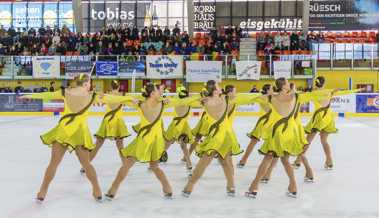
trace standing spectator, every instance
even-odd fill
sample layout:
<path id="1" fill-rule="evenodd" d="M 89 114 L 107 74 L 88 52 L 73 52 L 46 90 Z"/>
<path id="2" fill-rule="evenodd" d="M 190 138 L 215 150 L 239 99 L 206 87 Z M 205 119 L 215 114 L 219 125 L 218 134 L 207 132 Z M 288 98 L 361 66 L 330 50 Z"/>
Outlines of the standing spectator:
<path id="1" fill-rule="evenodd" d="M 54 92 L 55 91 L 54 84 L 55 86 L 55 82 L 53 81 L 51 82 L 50 83 L 49 92 Z"/>

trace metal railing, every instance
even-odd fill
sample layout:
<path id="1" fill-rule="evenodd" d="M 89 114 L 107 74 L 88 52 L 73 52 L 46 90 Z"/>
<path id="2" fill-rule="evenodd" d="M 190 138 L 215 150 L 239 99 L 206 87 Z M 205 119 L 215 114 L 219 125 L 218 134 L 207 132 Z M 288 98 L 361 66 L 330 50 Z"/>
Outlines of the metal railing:
<path id="1" fill-rule="evenodd" d="M 313 53 L 317 55 L 317 68 L 336 69 L 364 69 L 375 70 L 379 69 L 379 44 L 371 43 L 313 43 L 312 46 Z"/>

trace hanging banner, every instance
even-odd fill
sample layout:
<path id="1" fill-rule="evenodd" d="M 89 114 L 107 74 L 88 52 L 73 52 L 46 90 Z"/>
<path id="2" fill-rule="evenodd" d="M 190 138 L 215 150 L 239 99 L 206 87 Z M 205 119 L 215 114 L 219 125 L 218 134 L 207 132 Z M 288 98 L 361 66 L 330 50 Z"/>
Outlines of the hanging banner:
<path id="1" fill-rule="evenodd" d="M 218 82 L 221 82 L 222 74 L 222 61 L 186 61 L 186 78 L 187 82 L 206 82 L 209 80 L 214 80 Z"/>
<path id="2" fill-rule="evenodd" d="M 195 31 L 200 32 L 207 31 L 214 28 L 215 26 L 215 22 L 216 6 L 215 2 L 194 2 L 194 17 L 193 22 Z"/>
<path id="3" fill-rule="evenodd" d="M 77 74 L 82 73 L 91 73 L 93 65 L 94 64 L 90 61 L 69 61 L 65 63 L 65 75 L 71 78 L 74 78 Z"/>
<path id="4" fill-rule="evenodd" d="M 170 56 L 162 55 L 148 55 L 146 59 L 147 72 L 146 74 L 147 78 L 152 79 L 156 79 L 177 78 L 181 78 L 183 75 L 183 57 L 181 56 L 174 56 L 168 55 Z"/>
<path id="5" fill-rule="evenodd" d="M 291 76 L 291 68 L 292 64 L 291 61 L 274 61 L 274 77 L 275 79 L 283 77 L 286 78 L 290 78 Z"/>
<path id="6" fill-rule="evenodd" d="M 236 62 L 237 80 L 259 80 L 260 78 L 261 66 L 261 62 L 259 61 L 238 61 Z"/>
<path id="7" fill-rule="evenodd" d="M 118 74 L 118 63 L 115 61 L 97 61 L 96 64 L 96 75 L 99 76 L 117 76 Z"/>
<path id="8" fill-rule="evenodd" d="M 32 58 L 32 62 L 33 68 L 32 66 L 33 72 L 33 77 L 36 78 L 56 78 L 60 76 L 60 57 L 58 56 L 33 56 Z"/>

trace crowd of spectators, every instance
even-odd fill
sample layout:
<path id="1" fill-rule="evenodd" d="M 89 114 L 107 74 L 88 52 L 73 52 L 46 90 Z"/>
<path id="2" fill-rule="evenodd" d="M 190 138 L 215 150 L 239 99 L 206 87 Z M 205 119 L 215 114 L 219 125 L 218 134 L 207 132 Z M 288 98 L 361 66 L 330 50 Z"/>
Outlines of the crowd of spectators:
<path id="1" fill-rule="evenodd" d="M 72 32 L 66 27 L 59 29 L 56 28 L 42 27 L 37 30 L 33 29 L 21 29 L 16 30 L 12 28 L 6 30 L 0 26 L 0 55 L 21 55 L 25 56 L 36 55 L 136 55 L 159 54 L 191 55 L 195 54 L 206 55 L 228 55 L 233 53 L 238 53 L 241 31 L 234 28 L 220 28 L 220 30 L 212 31 L 204 37 L 198 39 L 189 35 L 186 31 L 182 31 L 178 26 L 171 30 L 169 28 L 153 27 L 140 29 L 123 26 L 114 27 L 110 26 L 96 33 L 76 33 Z"/>

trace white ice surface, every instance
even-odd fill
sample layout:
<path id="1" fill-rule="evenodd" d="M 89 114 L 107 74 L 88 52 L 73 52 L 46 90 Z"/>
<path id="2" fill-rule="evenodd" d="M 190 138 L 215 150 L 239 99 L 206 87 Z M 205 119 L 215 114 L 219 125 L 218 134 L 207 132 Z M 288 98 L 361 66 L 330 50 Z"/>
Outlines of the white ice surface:
<path id="1" fill-rule="evenodd" d="M 120 188 L 115 201 L 98 204 L 92 199 L 90 185 L 86 178 L 79 174 L 79 163 L 75 155 L 67 153 L 50 187 L 46 200 L 42 205 L 36 204 L 33 200 L 39 187 L 45 168 L 49 162 L 50 150 L 40 142 L 39 135 L 55 125 L 59 118 L 45 117 L 0 117 L 0 137 L 1 141 L 0 164 L 0 218 L 62 218 L 71 217 L 76 218 L 123 217 L 184 217 L 289 217 L 293 218 L 314 217 L 379 217 L 379 149 L 378 145 L 379 119 L 373 118 L 337 119 L 337 125 L 340 132 L 330 137 L 335 161 L 335 170 L 326 172 L 323 168 L 324 156 L 318 137 L 313 143 L 308 155 L 315 172 L 316 181 L 313 185 L 303 183 L 304 170 L 300 169 L 295 172 L 297 177 L 299 197 L 295 200 L 285 196 L 288 180 L 280 163 L 275 170 L 271 182 L 266 185 L 261 185 L 258 199 L 248 199 L 243 196 L 254 176 L 262 156 L 257 153 L 255 149 L 245 169 L 236 169 L 235 181 L 238 195 L 234 199 L 225 195 L 225 181 L 223 172 L 217 161 L 214 160 L 198 183 L 189 199 L 183 198 L 180 194 L 187 180 L 184 164 L 180 162 L 181 151 L 178 145 L 173 145 L 169 151 L 169 162 L 161 166 L 169 178 L 174 191 L 174 200 L 166 200 L 162 198 L 161 186 L 153 174 L 148 171 L 146 164 L 136 164 Z M 96 169 L 103 192 L 107 191 L 121 164 L 113 141 L 107 141 L 93 163 Z M 239 117 L 234 124 L 241 146 L 245 147 L 249 140 L 245 135 L 254 126 L 257 117 Z M 89 119 L 91 131 L 95 132 L 101 121 L 101 117 L 93 117 Z M 129 127 L 138 121 L 136 117 L 124 118 Z M 126 146 L 134 136 L 125 140 Z M 191 125 L 195 124 L 197 118 L 192 118 Z M 170 119 L 165 117 L 166 127 Z M 236 164 L 240 156 L 233 159 Z M 191 158 L 196 163 L 197 157 Z"/>

